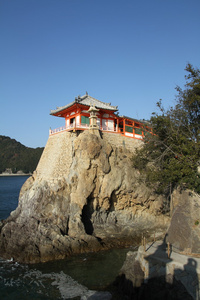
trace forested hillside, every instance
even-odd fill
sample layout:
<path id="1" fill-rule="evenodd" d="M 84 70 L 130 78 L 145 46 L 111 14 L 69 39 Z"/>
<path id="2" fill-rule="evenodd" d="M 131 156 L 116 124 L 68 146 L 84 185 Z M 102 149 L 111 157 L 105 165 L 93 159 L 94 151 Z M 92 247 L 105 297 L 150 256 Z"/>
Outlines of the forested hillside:
<path id="1" fill-rule="evenodd" d="M 11 168 L 13 173 L 17 173 L 20 169 L 21 170 L 25 173 L 33 172 L 35 170 L 40 158 L 44 148 L 30 148 L 25 146 L 18 142 L 14 139 L 12 139 L 9 137 L 0 135 L 0 173 L 4 172 L 7 168 Z"/>

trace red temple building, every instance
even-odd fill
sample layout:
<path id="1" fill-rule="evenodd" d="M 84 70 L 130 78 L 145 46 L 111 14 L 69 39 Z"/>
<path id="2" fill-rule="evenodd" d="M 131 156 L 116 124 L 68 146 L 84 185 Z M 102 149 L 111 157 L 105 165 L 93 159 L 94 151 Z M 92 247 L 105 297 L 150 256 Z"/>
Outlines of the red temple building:
<path id="1" fill-rule="evenodd" d="M 83 96 L 79 96 L 72 102 L 64 106 L 59 107 L 55 110 L 51 110 L 51 115 L 64 118 L 65 120 L 65 125 L 59 128 L 52 130 L 50 128 L 50 135 L 55 134 L 61 131 L 70 131 L 85 130 L 89 129 L 91 116 L 90 115 L 90 111 L 87 111 L 92 107 L 96 107 L 96 120 L 99 130 L 104 132 L 110 132 L 123 135 L 130 138 L 141 139 L 146 135 L 151 133 L 151 129 L 147 122 L 141 121 L 125 116 L 118 116 L 118 106 L 111 106 L 111 103 L 102 102 L 90 96 L 87 93 Z"/>

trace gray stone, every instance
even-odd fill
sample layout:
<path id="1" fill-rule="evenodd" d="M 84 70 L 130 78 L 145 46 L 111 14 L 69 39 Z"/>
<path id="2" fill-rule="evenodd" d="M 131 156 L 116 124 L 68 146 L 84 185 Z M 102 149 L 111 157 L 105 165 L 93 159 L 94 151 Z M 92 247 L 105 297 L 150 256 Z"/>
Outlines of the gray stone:
<path id="1" fill-rule="evenodd" d="M 89 291 L 83 296 L 81 296 L 81 300 L 109 300 L 113 297 L 112 296 L 109 292 L 101 292 L 93 291 Z"/>
<path id="2" fill-rule="evenodd" d="M 200 253 L 200 196 L 192 192 L 187 190 L 184 191 L 176 190 L 173 196 L 173 200 L 176 204 L 173 208 L 173 212 L 171 222 L 168 231 L 167 241 L 171 243 L 173 247 L 173 251 L 181 251 L 187 254 L 195 254 Z"/>

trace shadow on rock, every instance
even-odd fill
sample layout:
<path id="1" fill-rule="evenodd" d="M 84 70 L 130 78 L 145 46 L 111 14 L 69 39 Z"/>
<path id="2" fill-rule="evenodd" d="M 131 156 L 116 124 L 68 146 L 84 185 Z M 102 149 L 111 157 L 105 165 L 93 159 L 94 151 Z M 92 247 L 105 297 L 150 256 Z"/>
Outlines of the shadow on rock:
<path id="1" fill-rule="evenodd" d="M 114 300 L 144 300 L 148 299 L 149 300 L 153 299 L 158 300 L 162 299 L 163 300 L 191 300 L 193 299 L 186 289 L 183 284 L 170 274 L 156 275 L 156 274 L 151 278 L 145 279 L 144 273 L 138 260 L 136 260 L 137 252 L 128 252 L 126 260 L 121 270 L 119 275 L 116 279 L 114 283 L 108 288 L 112 293 L 113 297 L 111 298 Z"/>
<path id="2" fill-rule="evenodd" d="M 140 286 L 137 286 L 141 280 L 141 278 L 135 280 L 136 285 L 134 287 L 134 283 L 132 280 L 125 278 L 127 277 L 123 274 L 116 278 L 116 280 L 111 288 L 113 296 L 112 299 L 115 300 L 146 300 L 146 299 L 151 300 L 161 300 L 159 299 L 166 300 L 191 300 L 193 299 L 191 295 L 189 295 L 182 283 L 178 281 L 171 275 L 156 277 L 149 279 L 147 283 L 143 282 Z"/>

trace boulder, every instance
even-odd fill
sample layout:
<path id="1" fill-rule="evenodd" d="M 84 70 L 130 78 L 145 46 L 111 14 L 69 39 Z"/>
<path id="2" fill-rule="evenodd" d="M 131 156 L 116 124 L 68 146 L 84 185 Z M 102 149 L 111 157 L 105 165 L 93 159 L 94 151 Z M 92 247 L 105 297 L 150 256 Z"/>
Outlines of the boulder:
<path id="1" fill-rule="evenodd" d="M 173 247 L 173 251 L 182 252 L 186 254 L 200 254 L 200 196 L 192 191 L 186 190 L 182 190 L 178 189 L 173 193 L 172 198 L 171 208 L 172 216 L 170 225 L 167 234 L 167 241 L 171 243 Z"/>

